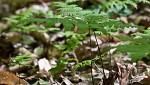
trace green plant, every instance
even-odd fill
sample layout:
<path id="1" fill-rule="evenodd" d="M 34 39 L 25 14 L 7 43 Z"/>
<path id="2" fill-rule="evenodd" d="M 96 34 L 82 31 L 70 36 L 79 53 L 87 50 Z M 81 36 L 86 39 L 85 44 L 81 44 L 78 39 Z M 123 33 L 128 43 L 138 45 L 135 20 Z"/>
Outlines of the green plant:
<path id="1" fill-rule="evenodd" d="M 83 1 L 82 2 L 87 0 L 65 0 L 66 3 L 71 3 L 79 1 Z"/>
<path id="2" fill-rule="evenodd" d="M 81 62 L 74 66 L 73 71 L 73 73 L 76 73 L 77 69 L 80 68 L 87 66 L 91 66 L 91 62 L 92 63 L 98 60 L 103 56 L 104 56 L 104 54 L 100 56 L 98 56 L 90 60 L 86 60 L 82 62 Z"/>
<path id="3" fill-rule="evenodd" d="M 38 81 L 31 85 L 40 85 L 38 84 L 43 85 L 52 85 L 52 84 L 48 82 L 41 79 L 38 80 Z"/>
<path id="4" fill-rule="evenodd" d="M 21 26 L 28 25 L 26 24 L 32 23 L 36 23 L 40 24 L 42 23 L 47 27 L 51 27 L 56 23 L 62 23 L 64 27 L 65 30 L 71 30 L 72 27 L 77 26 L 80 31 L 81 32 L 85 32 L 90 28 L 94 29 L 99 30 L 103 33 L 105 34 L 108 33 L 108 29 L 108 28 L 115 27 L 115 31 L 116 30 L 122 27 L 127 27 L 130 25 L 124 24 L 116 20 L 110 19 L 105 16 L 106 15 L 98 14 L 93 14 L 92 11 L 86 11 L 82 10 L 82 8 L 76 6 L 78 5 L 68 5 L 64 3 L 60 2 L 56 2 L 52 4 L 57 6 L 61 8 L 58 8 L 59 12 L 51 18 L 37 18 L 27 17 L 27 19 L 20 20 L 13 28 L 13 30 L 22 30 L 22 31 L 26 29 L 17 29 Z M 29 32 L 32 29 L 28 29 Z M 109 29 L 110 32 L 112 30 L 110 29 Z M 31 19 L 28 19 L 29 18 Z M 38 32 L 38 29 L 37 30 Z"/>
<path id="5" fill-rule="evenodd" d="M 50 70 L 51 74 L 56 78 L 61 71 L 65 68 L 69 61 L 73 61 L 77 59 L 73 58 L 66 58 L 60 57 L 57 63 L 57 66 L 51 69 Z"/>
<path id="6" fill-rule="evenodd" d="M 50 27 L 52 31 L 53 30 L 59 30 L 59 28 L 54 29 L 56 28 L 53 26 L 57 23 L 59 23 L 63 25 L 63 29 L 65 30 L 63 34 L 67 39 L 66 38 L 66 43 L 61 45 L 54 45 L 57 47 L 65 53 L 69 53 L 81 44 L 82 44 L 83 39 L 85 38 L 87 34 L 91 35 L 93 33 L 96 37 L 95 33 L 99 33 L 101 35 L 106 35 L 111 36 L 113 31 L 114 32 L 125 27 L 130 27 L 134 26 L 130 24 L 125 24 L 119 21 L 112 19 L 109 18 L 101 12 L 100 14 L 95 14 L 91 11 L 87 10 L 84 10 L 76 5 L 69 5 L 65 3 L 60 2 L 56 2 L 51 5 L 56 6 L 57 10 L 57 13 L 47 18 L 36 17 L 28 16 L 17 21 L 12 30 L 24 32 L 29 31 L 38 31 L 40 30 L 35 28 L 39 28 L 39 25 L 43 25 L 42 32 L 48 31 Z M 131 37 L 117 37 L 121 40 L 123 41 L 127 41 L 130 43 L 126 44 L 117 46 L 117 51 L 125 52 L 129 52 L 133 61 L 136 61 L 146 56 L 148 56 L 150 48 L 149 43 L 150 33 L 149 29 L 144 31 L 144 33 L 136 34 L 135 34 Z M 51 69 L 50 72 L 56 79 L 61 71 L 62 72 L 64 68 L 65 68 L 69 61 L 76 60 L 74 59 L 61 57 L 58 61 L 56 67 Z M 90 60 L 86 60 L 78 63 L 74 66 L 73 71 L 75 73 L 79 67 L 92 66 L 92 63 L 100 59 L 101 61 L 102 66 L 103 70 L 103 77 L 104 75 L 103 81 L 107 79 L 105 76 L 104 67 L 103 68 L 102 54 Z M 106 8 L 112 8 L 110 9 L 116 8 L 120 10 L 122 10 L 118 8 L 127 8 L 127 4 L 131 5 L 136 8 L 137 7 L 136 2 L 137 1 L 131 1 L 127 0 L 123 1 L 118 0 L 114 0 L 113 4 L 106 4 Z M 135 36 L 140 36 L 140 38 L 135 38 Z M 74 31 L 73 32 L 74 28 L 78 29 Z M 24 15 L 24 13 L 21 14 Z"/>
<path id="7" fill-rule="evenodd" d="M 77 47 L 84 38 L 88 32 L 89 29 L 91 29 L 102 34 L 105 35 L 111 34 L 112 31 L 116 31 L 120 29 L 120 28 L 132 26 L 129 24 L 124 24 L 118 21 L 113 19 L 109 19 L 109 18 L 102 14 L 93 14 L 92 11 L 88 11 L 88 10 L 85 11 L 81 8 L 76 5 L 69 5 L 65 3 L 60 2 L 56 2 L 52 5 L 59 7 L 57 8 L 59 12 L 50 18 L 37 18 L 31 17 L 28 19 L 29 17 L 27 17 L 23 19 L 18 22 L 16 22 L 16 24 L 12 30 L 18 31 L 16 30 L 23 31 L 32 31 L 32 29 L 27 29 L 21 28 L 20 30 L 20 27 L 25 26 L 29 24 L 34 25 L 36 24 L 38 27 L 38 24 L 43 24 L 45 27 L 50 28 L 57 23 L 61 23 L 66 31 L 70 31 L 72 30 L 72 28 L 76 26 L 78 30 L 79 33 L 84 33 L 82 34 L 77 34 L 75 38 L 67 39 L 66 44 L 62 45 L 55 45 L 58 47 L 62 50 L 66 50 L 63 52 L 67 53 L 72 52 L 70 51 Z M 39 31 L 39 29 L 34 29 L 35 31 Z M 70 33 L 68 32 L 68 34 L 72 35 L 71 32 Z M 24 15 L 24 14 L 25 13 L 21 14 Z"/>
<path id="8" fill-rule="evenodd" d="M 123 41 L 127 41 L 130 43 L 128 44 L 117 46 L 117 50 L 123 52 L 129 52 L 132 59 L 132 61 L 136 61 L 145 57 L 150 57 L 148 55 L 150 54 L 149 49 L 150 51 L 150 41 L 149 43 L 150 35 L 150 29 L 149 28 L 146 30 L 144 30 L 144 33 L 134 33 L 132 37 L 127 37 L 129 38 L 125 37 L 117 37 L 121 40 Z"/>
<path id="9" fill-rule="evenodd" d="M 78 47 L 79 44 L 82 44 L 82 42 L 84 38 L 87 34 L 80 34 L 68 31 L 62 34 L 66 35 L 66 37 L 69 37 L 69 35 L 73 35 L 73 33 L 76 37 L 75 38 L 71 38 L 67 39 L 65 44 L 54 45 L 57 47 L 57 48 L 61 50 L 65 53 L 69 53 L 73 50 Z"/>
<path id="10" fill-rule="evenodd" d="M 22 63 L 26 62 L 30 60 L 30 57 L 28 57 L 32 54 L 22 54 L 24 55 L 20 55 L 13 58 L 11 58 L 12 62 L 11 64 L 12 66 L 17 65 L 24 66 L 28 66 L 30 65 L 26 65 Z"/>
<path id="11" fill-rule="evenodd" d="M 149 0 L 100 0 L 100 3 L 96 5 L 92 5 L 89 9 L 95 10 L 93 11 L 96 13 L 103 13 L 110 17 L 111 18 L 115 18 L 117 16 L 124 16 L 131 15 L 133 11 L 134 10 L 138 8 L 139 8 L 138 5 L 139 3 L 143 3 L 150 4 Z"/>
<path id="12" fill-rule="evenodd" d="M 67 32 L 69 30 L 71 31 L 73 27 L 77 27 L 79 31 L 79 33 L 86 33 L 84 34 L 78 35 L 74 38 L 68 39 L 66 44 L 57 46 L 58 47 L 63 50 L 66 49 L 65 53 L 68 53 L 79 45 L 79 44 L 85 36 L 85 34 L 87 34 L 89 29 L 95 30 L 97 32 L 98 30 L 101 34 L 106 35 L 110 35 L 111 33 L 111 32 L 119 30 L 120 28 L 132 26 L 129 24 L 124 24 L 118 21 L 113 19 L 109 19 L 109 18 L 102 14 L 93 14 L 92 11 L 85 11 L 81 8 L 76 5 L 69 5 L 65 3 L 60 2 L 56 2 L 52 5 L 59 7 L 57 8 L 59 12 L 50 18 L 36 18 L 27 16 L 30 13 L 27 12 L 27 15 L 25 13 L 20 14 L 19 16 L 21 15 L 26 15 L 25 19 L 23 18 L 17 22 L 16 23 L 12 29 L 12 30 L 19 31 L 32 31 L 32 29 L 31 28 L 27 29 L 23 28 L 24 26 L 29 25 L 29 27 L 31 23 L 31 27 L 33 25 L 38 26 L 38 24 L 42 24 L 46 27 L 48 28 L 53 27 L 54 24 L 59 23 L 63 24 L 64 28 Z M 39 31 L 39 29 L 34 29 L 34 31 Z M 32 11 L 31 11 L 31 14 L 33 14 Z M 72 48 L 69 48 L 70 47 Z"/>
<path id="13" fill-rule="evenodd" d="M 95 14 L 91 11 L 87 10 L 84 10 L 76 5 L 69 5 L 65 3 L 60 2 L 56 2 L 52 4 L 57 7 L 58 12 L 55 15 L 48 18 L 39 18 L 29 17 L 22 19 L 14 25 L 15 26 L 11 29 L 17 31 L 32 31 L 31 28 L 27 29 L 23 28 L 20 29 L 20 27 L 26 26 L 32 24 L 30 25 L 34 25 L 39 26 L 37 25 L 41 24 L 45 26 L 44 30 L 52 27 L 57 23 L 61 23 L 62 24 L 65 31 L 72 31 L 74 27 L 77 27 L 78 31 L 77 32 L 83 34 L 79 34 L 74 38 L 69 38 L 64 45 L 56 45 L 56 47 L 57 47 L 64 51 L 64 53 L 68 53 L 72 50 L 78 46 L 85 36 L 85 34 L 90 34 L 89 31 L 90 30 L 94 31 L 93 32 L 93 33 L 98 32 L 103 35 L 107 35 L 111 36 L 111 33 L 116 31 L 120 29 L 126 27 L 130 27 L 134 25 L 129 24 L 125 24 L 119 21 L 112 19 L 110 19 L 106 16 L 101 13 L 102 14 Z M 148 41 L 149 36 L 141 36 L 141 38 L 134 39 L 136 38 L 132 37 L 130 38 L 124 37 L 126 38 L 121 37 L 120 39 L 125 41 L 129 41 L 131 42 L 130 44 L 122 45 L 118 46 L 117 49 L 119 51 L 126 52 L 130 52 L 131 54 L 132 60 L 135 61 L 141 58 L 146 54 L 149 53 L 149 39 Z M 132 1 L 128 0 L 123 1 L 115 0 L 116 1 L 112 3 L 114 4 L 106 4 L 108 8 L 114 7 L 118 7 L 121 5 L 126 8 L 128 6 L 125 4 L 129 4 L 137 8 L 136 1 Z M 97 60 L 97 58 L 96 59 L 94 58 L 95 59 L 84 61 L 76 65 L 74 69 L 74 73 L 78 67 L 82 67 L 91 64 L 91 62 Z M 65 64 L 66 66 L 66 60 L 64 61 L 62 61 L 63 59 L 60 61 L 64 63 L 58 63 L 58 65 L 55 69 L 59 70 L 58 69 L 59 65 L 63 65 L 63 69 Z M 145 2 L 150 3 L 146 0 L 142 1 L 140 0 L 137 1 L 141 2 Z M 75 34 L 71 32 L 68 34 L 66 32 L 66 35 L 70 35 Z M 56 73 L 53 71 L 51 72 L 55 75 L 58 71 L 56 71 Z M 39 29 L 34 29 L 34 31 L 39 31 Z M 147 50 L 146 48 L 145 50 L 145 46 L 148 46 Z M 148 29 L 146 32 L 150 33 L 149 32 Z M 99 57 L 98 57 L 99 60 L 101 58 Z"/>
<path id="14" fill-rule="evenodd" d="M 124 6 L 122 7 L 126 8 L 130 7 L 127 5 L 130 5 L 136 8 L 137 8 L 137 3 L 142 3 L 140 2 L 145 3 L 149 3 L 150 4 L 149 0 L 123 0 L 125 1 L 117 0 L 110 1 L 112 0 L 108 1 L 110 2 L 105 3 L 105 5 L 107 9 L 114 8 L 120 8 L 120 6 Z"/>
<path id="15" fill-rule="evenodd" d="M 45 11 L 37 10 L 32 7 L 19 14 L 13 15 L 9 17 L 4 18 L 4 20 L 6 20 L 10 23 L 11 23 L 13 30 L 14 31 L 25 32 L 29 31 L 33 31 L 44 32 L 48 30 L 53 30 L 51 28 L 47 29 L 43 28 L 45 27 L 40 27 L 35 24 L 29 24 L 24 26 L 24 25 L 19 24 L 19 23 L 23 23 L 27 22 L 23 20 L 26 20 L 32 17 L 39 17 L 46 16 L 44 17 L 53 16 L 51 11 Z M 18 23 L 19 30 L 18 28 L 17 27 L 16 29 L 14 24 L 17 23 Z M 40 22 L 39 20 L 38 22 Z"/>

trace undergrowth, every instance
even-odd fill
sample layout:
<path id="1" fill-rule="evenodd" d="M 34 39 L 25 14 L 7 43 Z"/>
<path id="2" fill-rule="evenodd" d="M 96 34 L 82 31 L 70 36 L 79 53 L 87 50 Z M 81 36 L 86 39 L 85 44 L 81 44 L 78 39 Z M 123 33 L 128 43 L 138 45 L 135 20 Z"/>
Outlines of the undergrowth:
<path id="1" fill-rule="evenodd" d="M 54 45 L 57 47 L 65 53 L 69 53 L 79 46 L 77 45 L 82 45 L 82 42 L 88 33 L 89 35 L 89 30 L 92 30 L 93 34 L 97 32 L 101 35 L 107 35 L 111 36 L 113 31 L 114 32 L 115 32 L 126 27 L 136 27 L 135 25 L 131 24 L 125 24 L 117 20 L 113 19 L 111 19 L 104 14 L 105 10 L 104 10 L 98 14 L 94 14 L 93 12 L 88 10 L 84 10 L 76 5 L 69 5 L 65 3 L 59 2 L 55 2 L 51 5 L 57 8 L 57 13 L 53 15 L 54 14 L 50 14 L 50 16 L 44 18 L 42 17 L 35 17 L 32 15 L 36 14 L 37 16 L 40 12 L 32 10 L 27 10 L 27 11 L 15 16 L 10 18 L 5 19 L 10 20 L 16 24 L 12 27 L 13 32 L 14 31 L 18 31 L 22 32 L 33 31 L 45 32 L 51 30 L 51 31 L 60 30 L 60 28 L 54 28 L 54 24 L 58 23 L 62 24 L 65 31 L 64 35 L 66 35 L 67 37 L 66 43 L 64 44 L 58 45 Z M 129 44 L 120 45 L 116 47 L 111 47 L 113 48 L 117 48 L 117 51 L 128 53 L 130 53 L 130 55 L 132 59 L 132 61 L 136 61 L 144 57 L 148 57 L 150 48 L 149 37 L 150 39 L 150 29 L 146 29 L 143 33 L 136 33 L 132 35 L 130 36 L 132 37 L 117 37 L 121 40 L 126 42 L 128 40 Z M 119 10 L 120 6 L 126 9 L 128 9 L 128 5 L 132 6 L 136 8 L 137 8 L 137 3 L 140 2 L 146 3 L 150 3 L 148 0 L 126 0 L 122 1 L 118 0 L 112 0 L 105 4 L 106 11 L 107 10 L 117 8 Z M 73 69 L 74 73 L 76 72 L 77 68 L 82 67 L 89 65 L 99 59 L 101 59 L 102 54 L 101 53 L 100 57 L 97 57 L 90 60 L 86 60 L 77 64 Z M 59 64 L 63 64 L 63 68 L 69 60 L 62 58 L 62 61 L 60 59 Z M 55 68 L 58 72 L 63 69 L 58 69 L 58 67 Z M 70 2 L 77 1 L 79 0 L 70 0 Z M 74 31 L 74 28 L 77 28 L 77 31 Z M 73 35 L 76 37 L 68 37 L 68 36 L 72 36 Z M 43 25 L 42 27 L 38 26 L 42 24 Z M 140 36 L 137 39 L 136 36 Z M 60 63 L 64 62 L 65 64 Z M 16 19 L 20 18 L 19 19 L 19 20 Z M 47 13 L 42 13 L 45 14 Z M 18 21 L 13 21 L 16 20 Z"/>

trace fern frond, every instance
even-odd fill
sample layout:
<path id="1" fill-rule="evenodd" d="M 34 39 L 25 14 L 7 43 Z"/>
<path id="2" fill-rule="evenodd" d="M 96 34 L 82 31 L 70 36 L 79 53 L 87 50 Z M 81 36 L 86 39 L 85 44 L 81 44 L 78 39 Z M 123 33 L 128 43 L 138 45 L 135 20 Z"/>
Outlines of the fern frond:
<path id="1" fill-rule="evenodd" d="M 118 0 L 112 0 L 108 2 L 105 4 L 105 5 L 107 9 L 116 9 L 114 8 L 118 9 L 122 6 L 127 9 L 129 7 L 126 5 L 130 5 L 133 6 L 135 8 L 137 8 L 137 3 L 141 2 L 144 3 L 148 3 L 149 5 L 150 1 L 148 0 L 122 0 L 124 1 Z"/>
<path id="2" fill-rule="evenodd" d="M 137 0 L 137 2 L 147 3 L 150 4 L 150 1 L 148 0 Z"/>
<path id="3" fill-rule="evenodd" d="M 61 2 L 53 2 L 53 5 L 60 7 L 63 7 L 61 8 L 69 6 L 70 7 L 77 7 L 77 5 L 71 5 L 71 6 L 65 3 Z"/>
<path id="4" fill-rule="evenodd" d="M 69 61 L 75 61 L 77 59 L 73 58 L 68 58 L 60 57 L 57 63 L 57 66 L 51 69 L 50 70 L 50 71 L 55 78 L 57 75 L 58 74 L 65 68 Z"/>
<path id="5" fill-rule="evenodd" d="M 146 55 L 150 53 L 149 51 L 150 49 L 150 43 L 149 42 L 150 36 L 141 36 L 141 38 L 135 38 L 137 39 L 130 37 L 132 38 L 127 37 L 129 38 L 125 37 L 118 37 L 119 39 L 124 41 L 128 41 L 131 43 L 129 44 L 128 44 L 117 46 L 117 50 L 123 52 L 129 52 L 132 59 L 132 61 L 137 61 L 137 60 L 142 58 L 146 56 Z"/>
<path id="6" fill-rule="evenodd" d="M 92 60 L 86 60 L 84 61 L 80 63 L 79 63 L 73 67 L 73 73 L 77 73 L 76 72 L 78 68 L 82 68 L 86 66 L 90 66 L 92 62 Z"/>
<path id="7" fill-rule="evenodd" d="M 92 63 L 98 60 L 106 54 L 104 53 L 103 55 L 99 56 L 96 57 L 90 60 L 86 60 L 76 64 L 73 68 L 73 73 L 77 73 L 76 72 L 78 68 L 82 68 L 86 66 L 91 66 L 91 62 Z"/>
<path id="8" fill-rule="evenodd" d="M 20 22 L 16 24 L 19 25 L 25 25 L 30 23 L 45 24 L 46 27 L 50 27 L 54 25 L 55 23 L 59 23 L 63 24 L 65 30 L 70 30 L 75 26 L 76 26 L 83 32 L 87 31 L 88 29 L 89 28 L 96 29 L 100 31 L 102 31 L 102 33 L 107 34 L 107 32 L 111 31 L 110 28 L 114 27 L 114 30 L 116 30 L 120 28 L 126 27 L 129 26 L 118 21 L 111 19 L 110 19 L 104 15 L 100 14 L 94 14 L 90 11 L 83 11 L 82 8 L 78 7 L 76 6 L 78 5 L 69 5 L 65 3 L 59 2 L 55 2 L 54 4 L 58 6 L 60 11 L 58 14 L 60 13 L 61 14 L 60 17 L 55 16 L 51 18 L 44 19 L 40 18 L 36 18 L 24 19 L 20 21 Z M 65 15 L 67 16 L 64 16 Z"/>
<path id="9" fill-rule="evenodd" d="M 60 10 L 65 12 L 68 11 L 81 11 L 83 9 L 81 7 L 77 7 L 73 5 L 73 8 L 71 4 L 71 6 L 72 7 L 71 9 L 69 5 L 69 7 L 58 8 L 57 10 Z"/>
<path id="10" fill-rule="evenodd" d="M 77 36 L 75 38 L 71 38 L 66 40 L 66 44 L 59 45 L 55 45 L 57 48 L 64 51 L 64 53 L 71 53 L 69 52 L 73 51 L 73 49 L 77 48 L 79 44 L 81 44 L 82 41 L 87 34 L 88 33 L 83 34 L 73 33 Z M 66 33 L 68 33 L 67 31 Z M 70 32 L 69 31 L 69 33 L 70 33 Z"/>
<path id="11" fill-rule="evenodd" d="M 79 16 L 83 15 L 82 16 L 86 14 L 91 13 L 91 11 L 83 11 L 81 7 L 79 7 L 76 5 L 68 5 L 67 3 L 59 2 L 54 2 L 53 5 L 55 5 L 60 8 L 56 9 L 60 11 L 59 13 L 58 11 L 58 15 L 68 15 L 72 16 L 72 15 L 76 16 L 81 15 Z"/>
<path id="12" fill-rule="evenodd" d="M 127 45 L 122 45 L 117 47 L 117 50 L 123 52 L 129 52 L 131 57 L 132 61 L 137 61 L 139 59 L 146 57 L 146 55 L 150 53 L 150 51 L 149 53 L 150 48 L 149 44 L 137 44 L 139 45 L 134 44 L 131 44 Z M 145 49 L 140 49 L 140 48 L 144 48 Z"/>
<path id="13" fill-rule="evenodd" d="M 79 1 L 83 1 L 82 2 L 87 0 L 66 0 L 66 3 L 71 3 Z"/>

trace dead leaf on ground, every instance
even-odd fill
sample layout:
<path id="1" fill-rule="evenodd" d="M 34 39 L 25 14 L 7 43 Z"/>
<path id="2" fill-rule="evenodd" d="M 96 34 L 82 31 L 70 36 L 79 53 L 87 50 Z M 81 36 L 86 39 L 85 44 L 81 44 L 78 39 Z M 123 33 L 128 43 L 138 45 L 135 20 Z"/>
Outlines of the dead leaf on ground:
<path id="1" fill-rule="evenodd" d="M 3 85 L 27 85 L 25 81 L 19 78 L 14 74 L 6 71 L 0 71 L 0 85 L 2 84 Z"/>

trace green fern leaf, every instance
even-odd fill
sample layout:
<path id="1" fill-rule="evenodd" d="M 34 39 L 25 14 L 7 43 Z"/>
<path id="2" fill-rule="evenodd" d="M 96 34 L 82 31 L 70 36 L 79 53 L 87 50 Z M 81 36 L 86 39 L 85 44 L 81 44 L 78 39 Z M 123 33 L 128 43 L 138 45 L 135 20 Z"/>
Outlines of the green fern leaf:
<path id="1" fill-rule="evenodd" d="M 117 50 L 123 52 L 129 52 L 131 55 L 132 61 L 137 61 L 137 60 L 142 58 L 146 56 L 146 54 L 149 54 L 150 52 L 149 53 L 150 48 L 150 44 L 149 41 L 150 35 L 149 37 L 145 36 L 147 37 L 143 36 L 142 38 L 138 38 L 136 39 L 127 37 L 129 38 L 127 38 L 123 37 L 125 38 L 121 37 L 123 38 L 119 38 L 124 41 L 128 41 L 131 43 L 129 44 L 117 46 Z"/>

